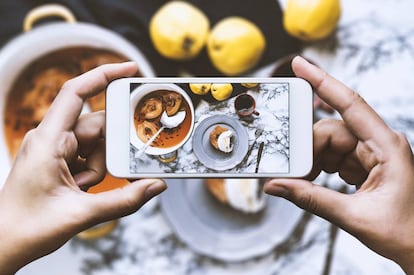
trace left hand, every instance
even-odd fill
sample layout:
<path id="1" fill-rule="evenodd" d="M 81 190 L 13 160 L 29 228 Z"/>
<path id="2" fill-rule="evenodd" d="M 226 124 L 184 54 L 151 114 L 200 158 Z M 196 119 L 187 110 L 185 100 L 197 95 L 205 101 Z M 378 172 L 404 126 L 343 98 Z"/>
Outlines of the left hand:
<path id="1" fill-rule="evenodd" d="M 0 195 L 0 268 L 2 274 L 13 274 L 24 265 L 57 249 L 76 234 L 96 224 L 121 217 L 135 212 L 147 201 L 164 190 L 166 186 L 163 181 L 154 179 L 140 180 L 121 188 L 98 194 L 90 194 L 81 190 L 101 181 L 106 174 L 104 144 L 105 112 L 90 113 L 79 117 L 85 100 L 105 89 L 108 83 L 117 78 L 131 76 L 137 72 L 137 65 L 132 62 L 118 64 L 104 65 L 67 82 L 60 91 L 44 119 L 36 129 L 30 131 L 25 137 L 17 157 Z"/>

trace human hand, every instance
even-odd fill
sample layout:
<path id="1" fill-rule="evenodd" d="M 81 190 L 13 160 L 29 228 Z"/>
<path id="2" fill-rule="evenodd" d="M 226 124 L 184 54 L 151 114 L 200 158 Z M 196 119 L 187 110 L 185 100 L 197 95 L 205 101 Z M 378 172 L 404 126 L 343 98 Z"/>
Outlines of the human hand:
<path id="1" fill-rule="evenodd" d="M 328 220 L 353 235 L 370 248 L 380 254 L 395 261 L 409 274 L 414 274 L 414 161 L 410 145 L 404 136 L 391 130 L 373 109 L 357 94 L 312 64 L 297 56 L 291 63 L 296 75 L 310 82 L 317 91 L 318 95 L 341 114 L 343 120 L 322 120 L 314 125 L 314 162 L 313 169 L 307 179 L 274 179 L 266 183 L 264 189 L 266 193 L 286 198 L 300 207 Z M 357 190 L 352 194 L 344 194 L 313 184 L 309 180 L 313 180 L 322 170 L 330 173 L 339 172 L 339 176 L 349 184 L 355 185 Z"/>
<path id="2" fill-rule="evenodd" d="M 29 132 L 25 137 L 10 173 L 0 194 L 0 266 L 1 274 L 13 274 L 20 268 L 28 263 L 57 249 L 78 233 L 96 224 L 121 217 L 135 212 L 147 201 L 164 190 L 166 186 L 163 181 L 153 179 L 136 181 L 122 188 L 98 194 L 89 194 L 81 190 L 100 182 L 106 174 L 105 163 L 104 140 L 105 117 L 104 112 L 90 113 L 79 117 L 85 100 L 103 90 L 110 81 L 117 78 L 135 75 L 138 66 L 132 62 L 119 64 L 104 65 L 67 82 L 62 88 L 43 120 L 37 128 Z"/>

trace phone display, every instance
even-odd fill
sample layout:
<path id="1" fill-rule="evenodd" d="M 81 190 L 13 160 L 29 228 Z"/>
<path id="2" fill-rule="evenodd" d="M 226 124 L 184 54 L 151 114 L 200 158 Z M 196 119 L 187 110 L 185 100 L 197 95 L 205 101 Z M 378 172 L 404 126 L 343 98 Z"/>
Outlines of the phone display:
<path id="1" fill-rule="evenodd" d="M 129 80 L 128 84 L 123 85 L 123 89 L 127 89 L 128 104 L 124 104 L 122 113 L 128 114 L 127 127 L 118 125 L 119 133 L 127 131 L 126 141 L 128 146 L 127 171 L 123 168 L 127 175 L 174 177 L 263 177 L 279 175 L 291 175 L 296 162 L 292 160 L 292 116 L 296 116 L 292 102 L 292 90 L 297 89 L 291 79 L 274 79 L 264 82 L 251 79 L 247 83 L 237 79 L 170 79 L 175 81 L 141 79 L 137 81 Z M 310 143 L 306 139 L 311 140 L 311 127 L 303 125 L 301 133 L 304 144 Z M 309 99 L 309 106 L 311 106 L 311 96 L 309 91 L 302 91 L 303 100 Z M 302 152 L 302 157 L 309 159 L 309 151 L 307 147 Z M 111 135 L 111 121 L 107 125 L 108 135 Z M 115 97 L 109 95 L 107 104 L 111 105 L 110 99 Z M 304 108 L 309 118 L 313 115 Z M 311 124 L 309 121 L 303 120 L 302 123 Z M 108 87 L 108 93 L 114 88 Z M 109 111 L 108 117 L 113 112 Z"/>

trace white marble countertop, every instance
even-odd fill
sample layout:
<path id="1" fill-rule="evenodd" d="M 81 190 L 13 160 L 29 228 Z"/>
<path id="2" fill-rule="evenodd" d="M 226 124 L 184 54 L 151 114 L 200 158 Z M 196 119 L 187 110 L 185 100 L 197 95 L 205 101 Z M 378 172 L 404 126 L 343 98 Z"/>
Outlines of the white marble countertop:
<path id="1" fill-rule="evenodd" d="M 173 274 L 329 274 L 324 272 L 328 266 L 331 274 L 403 274 L 400 268 L 392 262 L 372 252 L 348 234 L 334 227 L 324 220 L 309 214 L 304 214 L 291 236 L 268 255 L 240 263 L 223 263 L 197 254 L 192 251 L 177 238 L 160 211 L 158 203 L 154 200 L 137 213 L 122 220 L 120 225 L 110 237 L 94 242 L 85 242 L 75 239 L 53 254 L 38 261 L 21 270 L 18 274 L 102 275 Z M 398 0 L 366 1 L 348 0 L 342 2 L 343 13 L 336 39 L 310 45 L 304 50 L 303 55 L 315 61 L 327 71 L 346 83 L 361 94 L 383 117 L 390 126 L 405 133 L 414 145 L 414 81 L 412 77 L 414 70 L 414 28 L 412 16 L 414 2 L 409 0 Z M 332 188 L 340 189 L 343 185 L 337 177 L 324 175 L 318 179 L 319 183 L 328 185 Z"/>

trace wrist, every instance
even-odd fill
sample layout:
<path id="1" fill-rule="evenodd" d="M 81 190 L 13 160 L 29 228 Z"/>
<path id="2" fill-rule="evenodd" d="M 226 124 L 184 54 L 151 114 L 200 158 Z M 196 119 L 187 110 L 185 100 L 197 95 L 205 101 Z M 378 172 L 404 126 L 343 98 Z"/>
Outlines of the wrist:
<path id="1" fill-rule="evenodd" d="M 21 242 L 22 243 L 19 239 L 19 234 L 15 227 L 16 223 L 10 217 L 12 216 L 10 212 L 11 210 L 5 205 L 1 195 L 2 192 L 0 190 L 0 257 L 0 266 L 1 274 L 8 275 L 13 275 L 28 262 L 24 260 L 26 259 L 24 246 L 22 250 Z"/>
<path id="2" fill-rule="evenodd" d="M 0 233 L 0 252 L 1 250 L 0 259 L 0 269 L 4 275 L 12 275 L 16 273 L 23 265 L 18 265 L 18 255 L 16 252 L 15 248 L 7 243 L 7 237 L 3 238 L 2 233 L 1 231 Z"/>

